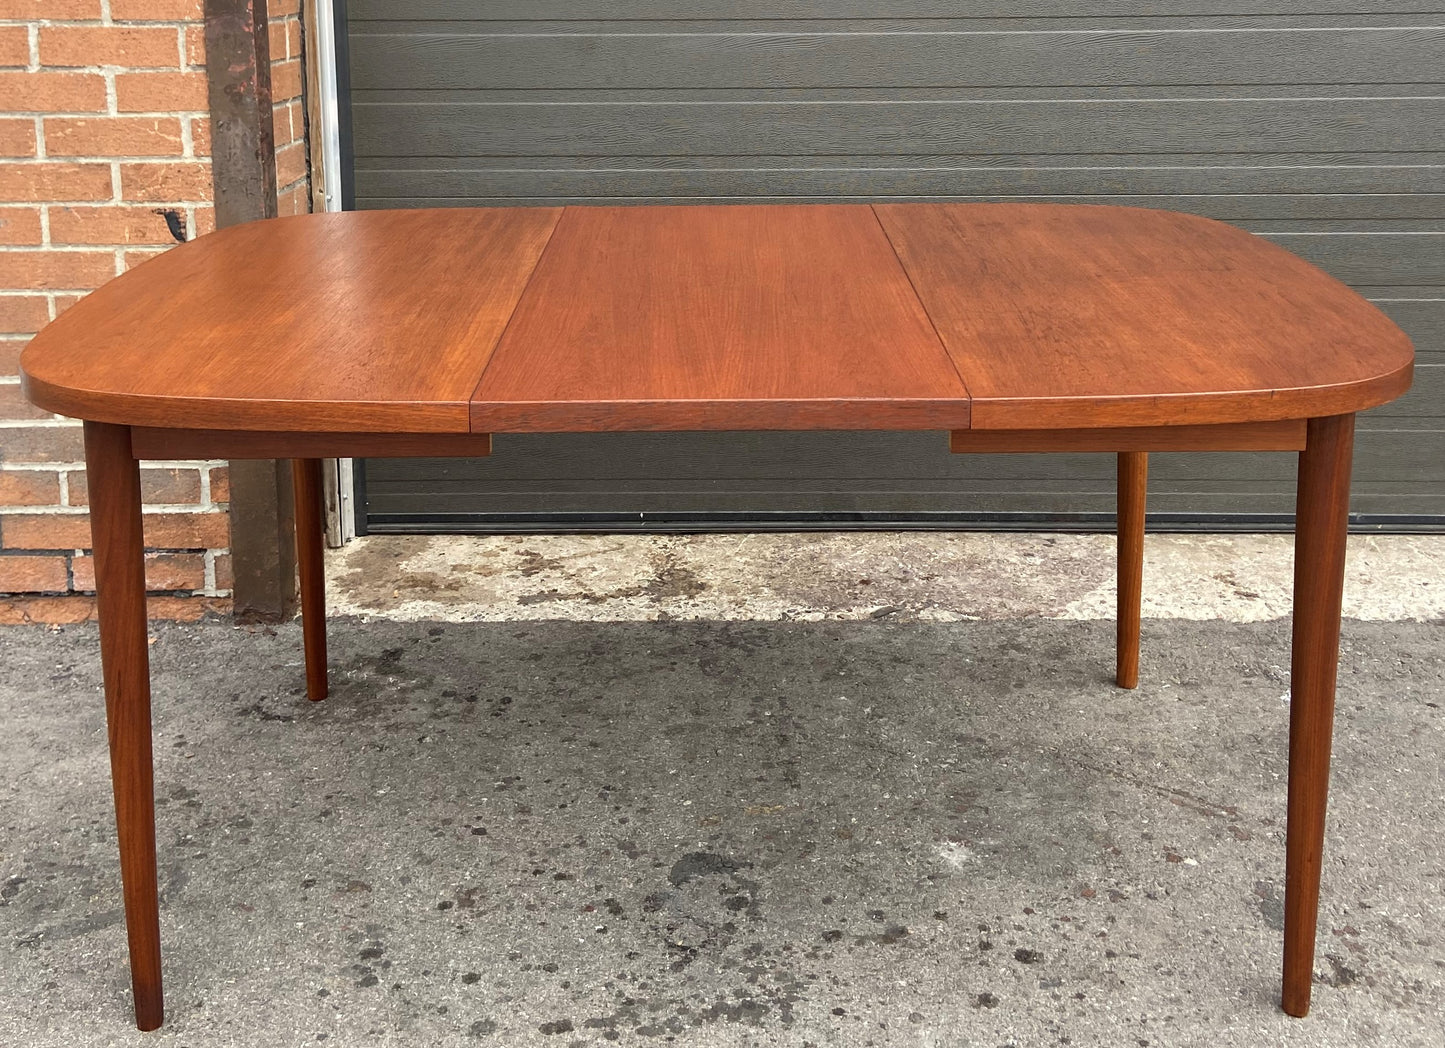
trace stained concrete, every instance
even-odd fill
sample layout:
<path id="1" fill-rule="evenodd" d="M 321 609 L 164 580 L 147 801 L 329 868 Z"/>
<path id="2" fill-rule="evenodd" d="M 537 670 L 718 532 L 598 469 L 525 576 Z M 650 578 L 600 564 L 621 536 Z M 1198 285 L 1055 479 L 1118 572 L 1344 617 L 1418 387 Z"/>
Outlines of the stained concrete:
<path id="1" fill-rule="evenodd" d="M 580 621 L 869 619 L 883 615 L 934 621 L 1036 617 L 1072 620 L 1114 617 L 1115 553 L 1112 535 L 908 532 L 792 534 L 472 536 L 369 536 L 331 554 L 332 604 L 338 612 L 405 620 L 494 621 L 567 619 Z M 1155 534 L 1146 536 L 1143 609 L 1146 617 L 1265 622 L 1291 613 L 1292 536 Z M 1427 620 L 1445 617 L 1445 536 L 1353 535 L 1348 546 L 1345 614 L 1372 621 Z"/>
<path id="2" fill-rule="evenodd" d="M 1440 1045 L 1445 1001 L 1445 784 L 1445 621 L 1346 621 L 1314 1013 L 1302 1022 L 1279 1013 L 1288 623 L 1149 619 L 1138 692 L 1111 686 L 1112 623 L 967 607 L 985 621 L 927 621 L 917 606 L 840 621 L 673 621 L 664 595 L 633 613 L 656 621 L 417 621 L 339 616 L 332 624 L 333 696 L 315 705 L 302 697 L 298 631 L 205 623 L 154 628 L 156 765 L 168 1024 L 155 1035 L 132 1031 L 94 628 L 0 630 L 0 1045 L 53 1045 L 811 1045 Z M 973 576 L 992 601 L 1044 568 L 1020 554 L 1011 567 Z M 790 614 L 826 619 L 841 604 L 787 599 Z M 922 575 L 928 554 L 892 559 Z M 858 578 L 884 579 L 878 559 Z"/>

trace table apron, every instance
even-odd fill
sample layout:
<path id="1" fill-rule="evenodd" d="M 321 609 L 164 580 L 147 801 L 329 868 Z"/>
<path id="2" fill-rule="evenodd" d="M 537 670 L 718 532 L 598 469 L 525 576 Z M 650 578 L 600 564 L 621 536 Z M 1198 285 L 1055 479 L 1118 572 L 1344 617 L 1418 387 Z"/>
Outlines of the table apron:
<path id="1" fill-rule="evenodd" d="M 1172 426 L 1086 429 L 953 430 L 950 437 L 950 449 L 957 453 L 1113 452 L 1224 451 L 1300 451 L 1306 445 L 1306 420 L 1299 420 Z"/>
<path id="2" fill-rule="evenodd" d="M 331 432 L 210 430 L 131 427 L 131 446 L 135 459 L 235 459 L 413 457 L 474 457 L 492 454 L 491 434 L 453 433 L 337 433 Z"/>
<path id="3" fill-rule="evenodd" d="M 132 450 L 136 459 L 225 459 L 411 457 L 474 457 L 492 454 L 492 434 L 389 433 L 215 430 L 132 427 Z M 1305 447 L 1306 421 L 1296 420 L 1199 425 L 1087 429 L 951 430 L 950 450 L 960 453 L 1212 451 L 1299 451 Z"/>

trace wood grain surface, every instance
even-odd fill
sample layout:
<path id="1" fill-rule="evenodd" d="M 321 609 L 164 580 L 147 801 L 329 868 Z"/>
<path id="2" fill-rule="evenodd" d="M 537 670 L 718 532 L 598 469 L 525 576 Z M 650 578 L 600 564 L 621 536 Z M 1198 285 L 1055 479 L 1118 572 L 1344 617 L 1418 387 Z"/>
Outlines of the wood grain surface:
<path id="1" fill-rule="evenodd" d="M 319 458 L 293 459 L 292 469 L 295 509 L 297 557 L 307 696 L 313 701 L 323 700 L 328 693 L 326 616 L 325 612 L 324 517 L 323 468 Z"/>
<path id="2" fill-rule="evenodd" d="M 163 429 L 271 433 L 329 434 L 315 446 L 286 443 L 276 454 L 317 458 L 323 445 L 353 446 L 347 435 L 491 432 L 822 429 L 1083 430 L 1269 422 L 1359 411 L 1397 397 L 1410 383 L 1413 352 L 1408 339 L 1387 317 L 1339 282 L 1262 238 L 1195 215 L 1129 208 L 1040 204 L 897 204 L 437 210 L 323 214 L 233 227 L 168 252 L 104 286 L 43 330 L 21 356 L 26 392 L 43 409 L 99 421 Z M 137 448 L 170 443 L 138 430 Z M 1155 450 L 1128 441 L 1109 450 Z"/>
<path id="3" fill-rule="evenodd" d="M 1142 600 L 1143 549 L 1146 519 L 1148 464 L 1148 453 L 1131 451 L 1118 453 L 1117 460 L 1116 548 L 1117 552 L 1116 613 L 1116 683 L 1121 688 L 1136 689 L 1139 681 L 1140 643 Z"/>
<path id="4" fill-rule="evenodd" d="M 473 429 L 498 431 L 709 429 L 918 429 L 968 425 L 967 393 L 869 207 L 843 206 L 576 208 L 566 212 L 473 398 Z"/>
<path id="5" fill-rule="evenodd" d="M 559 215 L 556 209 L 454 209 L 305 215 L 229 227 L 168 251 L 90 294 L 35 337 L 21 359 L 27 392 L 35 402 L 52 411 L 93 420 L 151 426 L 307 431 L 466 432 L 468 398 Z"/>
<path id="6" fill-rule="evenodd" d="M 397 433 L 206 430 L 133 426 L 132 445 L 137 459 L 268 459 L 292 457 L 318 458 L 347 458 L 485 457 L 492 454 L 491 434 L 462 433 Z"/>
<path id="7" fill-rule="evenodd" d="M 1287 1013 L 1300 1018 L 1308 1013 L 1311 998 L 1337 678 L 1342 596 L 1348 526 L 1354 416 L 1346 415 L 1309 420 L 1306 450 L 1299 456 L 1291 655 L 1284 940 L 1282 1006 Z"/>
<path id="8" fill-rule="evenodd" d="M 139 469 L 129 445 L 129 430 L 125 427 L 87 421 L 84 428 L 97 603 L 108 737 L 135 1017 L 141 1031 L 160 1027 L 164 1015 L 156 852 L 149 650 Z"/>
<path id="9" fill-rule="evenodd" d="M 1269 242 L 1222 223 L 1173 212 L 1094 206 L 995 204 L 973 205 L 879 205 L 875 208 L 973 397 L 974 429 L 1167 425 L 1277 420 L 1352 412 L 1384 403 L 1408 389 L 1414 352 L 1408 340 L 1385 316 L 1346 286 Z"/>
<path id="10" fill-rule="evenodd" d="M 1162 451 L 1268 451 L 1301 450 L 1305 447 L 1306 423 L 1303 419 L 1283 421 L 1204 425 L 1158 426 L 1076 429 L 974 429 L 953 431 L 950 435 L 950 451 L 957 453 L 1139 452 Z"/>

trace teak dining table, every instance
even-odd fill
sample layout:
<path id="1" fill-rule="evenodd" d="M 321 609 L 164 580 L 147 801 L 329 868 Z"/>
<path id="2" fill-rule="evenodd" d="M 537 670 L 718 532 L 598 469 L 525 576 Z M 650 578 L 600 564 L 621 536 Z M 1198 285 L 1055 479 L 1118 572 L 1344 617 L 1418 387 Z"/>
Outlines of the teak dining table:
<path id="1" fill-rule="evenodd" d="M 319 214 L 234 226 L 177 247 L 110 281 L 42 330 L 21 356 L 23 388 L 38 407 L 83 420 L 104 686 L 136 1024 L 151 1030 L 163 1021 L 141 495 L 140 459 L 293 458 L 308 696 L 326 695 L 319 461 L 328 456 L 485 456 L 494 433 L 723 430 L 940 430 L 957 453 L 1092 451 L 1118 454 L 1118 684 L 1136 686 L 1147 456 L 1150 451 L 1298 451 L 1282 1008 L 1297 1017 L 1309 1010 L 1335 690 L 1355 413 L 1396 398 L 1410 386 L 1413 350 L 1404 333 L 1349 288 L 1281 248 L 1224 223 L 1172 212 L 1084 204 L 860 204 L 447 209 Z"/>

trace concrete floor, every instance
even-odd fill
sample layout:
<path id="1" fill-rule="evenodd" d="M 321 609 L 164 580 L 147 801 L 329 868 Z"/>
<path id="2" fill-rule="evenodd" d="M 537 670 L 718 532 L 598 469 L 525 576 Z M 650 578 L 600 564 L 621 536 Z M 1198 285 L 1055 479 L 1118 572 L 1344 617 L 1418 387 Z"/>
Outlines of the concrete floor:
<path id="1" fill-rule="evenodd" d="M 132 1030 L 94 628 L 8 627 L 0 639 L 0 1045 L 595 1045 L 1442 1045 L 1445 1009 L 1445 717 L 1445 542 L 1378 538 L 1355 544 L 1342 664 L 1314 1014 L 1300 1022 L 1278 1012 L 1288 627 L 1278 616 L 1288 548 L 1270 539 L 1153 539 L 1141 689 L 1110 686 L 1109 543 L 1089 537 L 881 536 L 371 540 L 333 559 L 332 697 L 314 706 L 301 697 L 298 628 L 241 629 L 224 622 L 154 628 L 155 740 L 168 1025 L 153 1035 Z"/>

